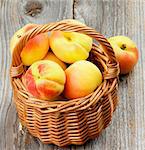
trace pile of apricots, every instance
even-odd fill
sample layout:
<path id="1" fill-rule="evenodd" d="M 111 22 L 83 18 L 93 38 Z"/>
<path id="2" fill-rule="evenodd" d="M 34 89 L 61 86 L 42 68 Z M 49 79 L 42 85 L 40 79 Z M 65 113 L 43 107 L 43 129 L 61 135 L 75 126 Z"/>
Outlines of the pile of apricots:
<path id="1" fill-rule="evenodd" d="M 46 33 L 42 33 L 36 36 L 28 41 L 25 46 L 22 50 L 20 55 L 22 62 L 25 66 L 28 66 L 28 70 L 26 72 L 22 77 L 22 81 L 28 92 L 32 94 L 36 98 L 47 100 L 58 100 L 59 96 L 62 95 L 68 99 L 72 99 L 79 98 L 83 97 L 91 93 L 101 84 L 103 79 L 102 74 L 98 67 L 92 63 L 86 60 L 89 56 L 89 52 L 91 51 L 93 39 L 92 38 L 84 34 L 73 32 L 52 31 L 50 34 Z M 20 37 L 29 30 L 40 25 L 34 24 L 28 24 L 22 28 L 15 33 L 11 40 L 10 47 L 12 52 Z M 75 24 L 82 24 L 76 21 Z"/>

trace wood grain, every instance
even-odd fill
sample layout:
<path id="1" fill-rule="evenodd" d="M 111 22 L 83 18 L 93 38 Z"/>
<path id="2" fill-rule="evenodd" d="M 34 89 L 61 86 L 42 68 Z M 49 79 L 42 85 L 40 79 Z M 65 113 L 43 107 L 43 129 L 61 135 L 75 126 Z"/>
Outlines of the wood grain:
<path id="1" fill-rule="evenodd" d="M 112 123 L 102 135 L 102 136 L 95 140 L 88 143 L 84 146 L 76 149 L 80 149 L 111 150 L 115 150 L 119 149 L 124 150 L 131 150 L 138 149 L 142 150 L 145 149 L 145 127 L 144 129 L 145 121 L 145 111 L 144 113 L 145 105 L 145 99 L 144 95 L 145 91 L 145 84 L 144 82 L 145 72 L 143 71 L 145 66 L 145 54 L 144 50 L 145 43 L 144 45 L 145 35 L 145 15 L 142 10 L 145 10 L 145 1 L 131 0 L 102 0 L 104 1 L 98 0 L 95 4 L 95 1 L 80 0 L 77 4 L 75 11 L 76 18 L 81 19 L 85 21 L 87 25 L 94 27 L 95 29 L 103 34 L 107 37 L 118 35 L 124 35 L 128 36 L 136 42 L 140 51 L 140 58 L 139 62 L 133 71 L 128 75 L 123 77 L 119 87 L 120 103 L 118 108 L 114 115 Z"/>
<path id="2" fill-rule="evenodd" d="M 24 135 L 20 133 L 18 129 L 19 123 L 16 112 L 15 107 L 12 101 L 12 93 L 10 84 L 9 79 L 9 67 L 11 59 L 10 53 L 9 46 L 10 39 L 14 32 L 26 24 L 30 22 L 35 23 L 46 23 L 60 20 L 73 17 L 73 10 L 72 12 L 73 4 L 73 0 L 45 0 L 41 1 L 33 0 L 32 1 L 28 0 L 4 0 L 0 2 L 1 7 L 0 20 L 1 41 L 0 44 L 0 77 L 1 75 L 0 84 L 0 139 L 0 149 L 5 150 L 28 150 L 33 149 L 37 150 L 48 149 L 55 149 L 57 146 L 49 146 L 41 144 L 38 140 L 29 135 L 25 129 Z M 42 6 L 40 8 L 38 4 Z"/>
<path id="3" fill-rule="evenodd" d="M 71 0 L 20 0 L 0 0 L 0 34 L 0 55 L 0 107 L 0 149 L 5 150 L 63 150 L 63 149 L 67 150 L 71 149 L 76 150 L 127 150 L 145 150 L 145 76 L 145 49 L 144 51 L 145 43 L 145 0 Z M 9 80 L 9 67 L 11 59 L 9 48 L 9 44 L 10 38 L 17 29 L 30 22 L 37 23 L 45 23 L 60 20 L 67 18 L 75 18 L 96 29 L 107 37 L 118 35 L 124 35 L 128 36 L 135 41 L 139 49 L 140 54 L 140 58 L 138 63 L 134 69 L 129 75 L 121 77 L 119 89 L 120 103 L 114 115 L 111 125 L 103 132 L 99 138 L 92 141 L 88 141 L 84 146 L 72 146 L 64 148 L 59 148 L 53 145 L 43 145 L 38 139 L 34 138 L 24 129 L 24 133 L 19 131 L 19 123 L 14 105 L 12 101 L 12 92 Z"/>

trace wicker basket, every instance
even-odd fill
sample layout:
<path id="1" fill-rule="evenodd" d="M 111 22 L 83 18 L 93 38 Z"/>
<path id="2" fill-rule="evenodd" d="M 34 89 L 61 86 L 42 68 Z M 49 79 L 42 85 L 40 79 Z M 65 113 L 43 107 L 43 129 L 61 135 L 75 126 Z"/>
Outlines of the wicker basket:
<path id="1" fill-rule="evenodd" d="M 119 68 L 112 48 L 104 36 L 97 32 L 93 29 L 89 27 L 81 25 L 77 25 L 73 23 L 63 21 L 39 26 L 31 30 L 21 37 L 19 43 L 15 47 L 13 51 L 12 58 L 12 62 L 10 70 L 10 74 L 11 82 L 13 90 L 13 98 L 16 105 L 17 110 L 19 118 L 22 124 L 27 127 L 27 128 L 32 135 L 39 138 L 43 143 L 52 143 L 61 146 L 72 144 L 80 145 L 85 143 L 88 139 L 92 139 L 98 136 L 104 128 L 106 128 L 111 120 L 113 111 L 115 110 L 118 100 L 117 94 L 118 84 L 118 80 Z M 103 82 L 94 92 L 89 95 L 85 97 L 68 101 L 64 100 L 51 102 L 47 101 L 40 100 L 33 97 L 25 88 L 21 80 L 21 75 L 25 73 L 26 67 L 22 63 L 20 58 L 20 54 L 22 49 L 28 40 L 41 33 L 52 31 L 52 30 L 73 31 L 83 33 L 88 35 L 99 42 L 103 46 L 105 50 L 102 50 L 94 43 L 88 59 L 98 66 L 101 70 L 103 75 Z"/>

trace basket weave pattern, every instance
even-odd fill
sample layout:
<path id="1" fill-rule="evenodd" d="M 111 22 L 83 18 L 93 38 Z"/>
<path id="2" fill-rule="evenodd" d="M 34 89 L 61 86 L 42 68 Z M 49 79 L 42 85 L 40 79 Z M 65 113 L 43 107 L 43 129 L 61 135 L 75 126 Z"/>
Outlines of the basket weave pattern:
<path id="1" fill-rule="evenodd" d="M 87 26 L 75 25 L 70 23 L 64 22 L 58 22 L 39 26 L 31 30 L 22 37 L 19 42 L 16 46 L 13 51 L 12 58 L 12 62 L 10 70 L 10 74 L 11 82 L 13 89 L 13 97 L 18 113 L 19 118 L 22 124 L 27 127 L 27 128 L 32 135 L 39 138 L 43 143 L 51 143 L 55 144 L 59 146 L 63 146 L 71 144 L 81 144 L 85 143 L 88 139 L 92 139 L 96 137 L 100 134 L 102 130 L 108 126 L 112 118 L 113 111 L 114 111 L 118 102 L 117 89 L 118 91 L 118 80 L 119 68 L 112 48 L 104 36 L 97 32 L 93 29 Z M 26 71 L 26 67 L 22 63 L 20 58 L 20 54 L 27 41 L 40 33 L 48 32 L 56 30 L 69 31 L 73 31 L 83 33 L 88 35 L 99 42 L 104 48 L 104 50 L 101 49 L 94 43 L 88 59 L 90 61 L 99 66 L 103 75 L 103 81 L 101 85 L 92 93 L 85 97 L 68 101 L 64 100 L 51 102 L 49 101 L 45 101 L 34 98 L 25 88 L 22 82 L 21 77 Z"/>

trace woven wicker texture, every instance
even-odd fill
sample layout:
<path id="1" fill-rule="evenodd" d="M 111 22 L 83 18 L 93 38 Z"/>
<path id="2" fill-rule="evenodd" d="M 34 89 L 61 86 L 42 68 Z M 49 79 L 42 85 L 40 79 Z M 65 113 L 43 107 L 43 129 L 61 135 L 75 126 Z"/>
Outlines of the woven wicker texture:
<path id="1" fill-rule="evenodd" d="M 70 22 L 63 21 L 39 26 L 31 30 L 21 37 L 19 42 L 14 49 L 12 55 L 12 62 L 10 70 L 10 74 L 11 82 L 13 89 L 13 97 L 18 113 L 19 118 L 22 124 L 27 127 L 27 128 L 32 135 L 39 138 L 43 143 L 51 143 L 55 144 L 59 146 L 63 146 L 71 144 L 84 144 L 88 139 L 92 139 L 96 137 L 100 134 L 102 130 L 108 126 L 112 118 L 113 111 L 114 111 L 118 102 L 117 92 L 118 88 L 118 81 L 119 67 L 117 62 L 112 48 L 104 36 L 97 32 L 93 29 L 86 26 L 76 25 Z M 53 102 L 40 100 L 33 97 L 25 88 L 21 80 L 21 75 L 25 73 L 26 67 L 22 63 L 20 58 L 20 54 L 27 41 L 37 35 L 41 33 L 53 31 L 54 30 L 69 31 L 73 31 L 83 33 L 88 35 L 101 44 L 104 48 L 104 50 L 101 49 L 94 43 L 88 59 L 99 67 L 103 75 L 103 81 L 101 85 L 92 93 L 85 97 L 77 99 L 71 100 L 62 100 Z"/>

